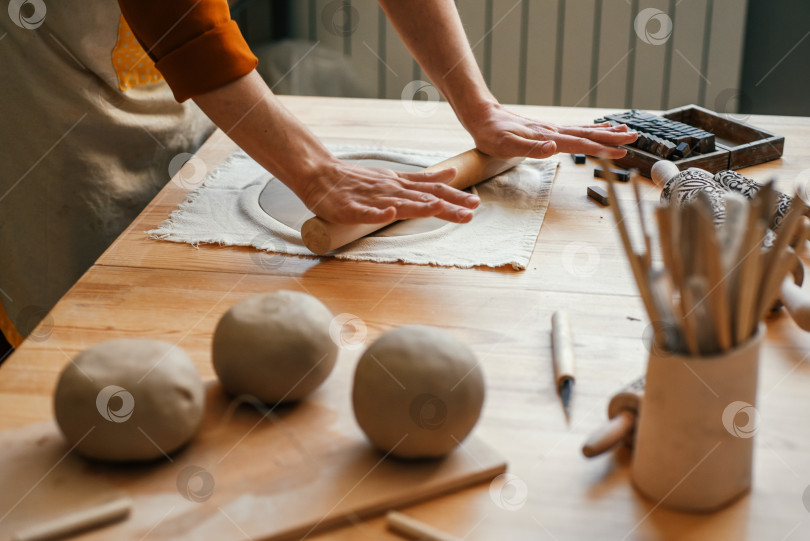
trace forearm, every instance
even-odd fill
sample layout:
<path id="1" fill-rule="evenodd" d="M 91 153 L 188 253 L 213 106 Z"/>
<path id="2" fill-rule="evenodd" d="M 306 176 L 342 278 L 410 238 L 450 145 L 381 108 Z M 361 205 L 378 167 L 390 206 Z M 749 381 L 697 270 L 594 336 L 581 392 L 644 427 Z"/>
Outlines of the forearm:
<path id="1" fill-rule="evenodd" d="M 215 124 L 255 160 L 287 185 L 303 200 L 308 181 L 333 159 L 331 154 L 314 135 L 283 106 L 255 70 L 231 83 L 213 91 L 197 96 L 193 99 Z"/>
<path id="2" fill-rule="evenodd" d="M 474 58 L 456 10 L 453 0 L 379 0 L 380 4 L 408 48 L 435 85 L 450 103 L 462 123 L 467 127 L 482 110 L 498 103 L 488 89 Z"/>

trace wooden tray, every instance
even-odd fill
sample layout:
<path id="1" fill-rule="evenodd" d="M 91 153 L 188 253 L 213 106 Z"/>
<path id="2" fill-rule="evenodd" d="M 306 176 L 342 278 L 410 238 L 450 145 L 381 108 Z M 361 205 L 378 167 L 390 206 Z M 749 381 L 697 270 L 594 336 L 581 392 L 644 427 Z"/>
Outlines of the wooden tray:
<path id="1" fill-rule="evenodd" d="M 715 152 L 691 156 L 674 162 L 681 170 L 693 167 L 701 168 L 712 173 L 730 169 L 734 170 L 777 159 L 782 156 L 784 145 L 784 137 L 727 117 L 695 105 L 689 105 L 663 112 L 661 116 L 699 128 L 715 134 Z M 649 177 L 652 165 L 663 158 L 631 146 L 622 146 L 628 150 L 627 156 L 615 161 L 617 166 L 627 169 L 635 168 L 643 175 Z"/>
<path id="2" fill-rule="evenodd" d="M 408 462 L 387 458 L 372 448 L 354 422 L 344 387 L 336 385 L 318 391 L 312 399 L 268 413 L 250 405 L 235 406 L 215 384 L 208 391 L 207 411 L 201 432 L 189 446 L 169 459 L 142 466 L 114 466 L 91 463 L 72 452 L 53 421 L 0 433 L 0 540 L 6 540 L 23 527 L 110 499 L 123 491 L 135 501 L 131 516 L 125 521 L 75 537 L 83 540 L 241 540 L 248 538 L 259 540 L 295 539 L 489 480 L 506 471 L 506 464 L 498 454 L 473 436 L 443 460 Z"/>

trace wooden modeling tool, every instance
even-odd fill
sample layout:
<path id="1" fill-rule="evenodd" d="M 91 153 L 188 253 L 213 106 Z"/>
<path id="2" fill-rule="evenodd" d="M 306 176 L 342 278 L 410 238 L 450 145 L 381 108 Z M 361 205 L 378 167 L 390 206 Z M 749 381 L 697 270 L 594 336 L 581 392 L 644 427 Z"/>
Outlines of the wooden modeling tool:
<path id="1" fill-rule="evenodd" d="M 552 316 L 552 352 L 557 390 L 558 389 L 566 416 L 570 421 L 570 406 L 575 378 L 575 367 L 571 329 L 569 316 L 566 311 L 556 311 Z"/>
<path id="2" fill-rule="evenodd" d="M 427 168 L 422 172 L 433 172 L 451 168 L 456 168 L 456 177 L 448 184 L 456 189 L 463 190 L 499 174 L 522 162 L 524 158 L 499 159 L 485 154 L 476 149 L 472 149 Z M 357 240 L 395 222 L 371 224 L 344 225 L 332 223 L 317 217 L 313 217 L 304 223 L 301 230 L 302 239 L 307 248 L 316 254 L 323 255 Z"/>
<path id="3" fill-rule="evenodd" d="M 759 323 L 784 291 L 789 312 L 802 314 L 806 305 L 810 309 L 810 296 L 803 302 L 799 292 L 784 278 L 800 264 L 789 247 L 790 243 L 803 244 L 809 231 L 803 219 L 809 208 L 799 197 L 793 197 L 772 242 L 768 226 L 772 220 L 778 196 L 770 183 L 757 186 L 750 199 L 700 188 L 704 174 L 710 181 L 712 175 L 694 169 L 680 174 L 673 163 L 661 162 L 651 170 L 655 184 L 699 181 L 681 199 L 672 194 L 668 206 L 655 211 L 659 227 L 659 244 L 664 266 L 654 270 L 650 261 L 650 237 L 638 201 L 644 249 L 639 255 L 633 248 L 616 192 L 614 175 L 607 175 L 609 193 L 614 203 L 612 207 L 618 230 L 651 323 L 666 325 L 664 349 L 674 353 L 687 353 L 694 356 L 719 354 L 741 345 L 753 335 Z M 609 171 L 610 163 L 600 160 L 603 170 Z M 637 201 L 640 196 L 634 184 Z"/>
<path id="4" fill-rule="evenodd" d="M 129 516 L 132 508 L 132 500 L 128 497 L 122 496 L 92 507 L 82 509 L 54 519 L 38 523 L 15 533 L 12 537 L 12 541 L 44 541 L 60 539 L 123 520 Z"/>
<path id="5" fill-rule="evenodd" d="M 408 539 L 413 539 L 421 541 L 460 541 L 460 538 L 448 534 L 429 525 L 398 512 L 391 511 L 386 514 L 386 520 L 388 529 Z"/>

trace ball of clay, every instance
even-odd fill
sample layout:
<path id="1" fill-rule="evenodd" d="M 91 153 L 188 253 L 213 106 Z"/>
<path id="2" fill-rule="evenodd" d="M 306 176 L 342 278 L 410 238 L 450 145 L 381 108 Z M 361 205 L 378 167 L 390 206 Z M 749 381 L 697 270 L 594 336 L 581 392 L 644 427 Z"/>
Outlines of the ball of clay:
<path id="1" fill-rule="evenodd" d="M 116 339 L 93 346 L 80 353 L 62 372 L 55 391 L 54 404 L 56 421 L 69 442 L 76 445 L 76 450 L 89 458 L 111 461 L 140 461 L 156 459 L 170 454 L 188 442 L 200 427 L 204 408 L 204 386 L 194 364 L 182 349 L 166 342 L 143 339 Z"/>
<path id="2" fill-rule="evenodd" d="M 213 342 L 213 365 L 224 389 L 232 395 L 250 395 L 266 403 L 279 403 L 299 400 L 315 390 L 331 373 L 337 358 L 338 346 L 330 337 L 329 328 L 333 317 L 329 310 L 317 299 L 304 293 L 282 290 L 249 298 L 235 305 L 224 314 L 215 330 Z"/>
<path id="3" fill-rule="evenodd" d="M 479 418 L 485 395 L 483 374 L 474 355 L 467 346 L 445 332 L 432 327 L 413 325 L 397 328 L 382 335 L 363 354 L 356 367 L 353 391 L 353 408 L 358 423 L 372 443 L 380 449 L 400 458 L 421 458 L 442 456 L 450 451 L 469 434 Z"/>

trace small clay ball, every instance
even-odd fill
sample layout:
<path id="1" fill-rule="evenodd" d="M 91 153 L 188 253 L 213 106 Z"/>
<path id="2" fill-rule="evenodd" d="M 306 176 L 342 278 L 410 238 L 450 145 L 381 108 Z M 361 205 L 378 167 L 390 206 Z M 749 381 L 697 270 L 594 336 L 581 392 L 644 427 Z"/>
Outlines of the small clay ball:
<path id="1" fill-rule="evenodd" d="M 381 450 L 401 458 L 418 458 L 439 457 L 445 455 L 467 436 L 479 418 L 485 395 L 483 374 L 473 353 L 468 347 L 447 333 L 432 327 L 413 325 L 397 328 L 382 335 L 363 354 L 356 367 L 353 390 L 353 408 L 358 423 L 372 443 Z"/>
<path id="2" fill-rule="evenodd" d="M 84 350 L 62 371 L 54 396 L 55 417 L 60 429 L 71 444 L 76 444 L 76 450 L 89 458 L 108 461 L 146 461 L 169 455 L 187 443 L 198 430 L 204 411 L 204 386 L 195 365 L 182 349 L 164 341 L 141 339 L 118 339 L 101 343 Z"/>
<path id="3" fill-rule="evenodd" d="M 213 345 L 213 365 L 224 389 L 232 395 L 249 395 L 269 404 L 296 401 L 314 391 L 331 373 L 337 358 L 338 346 L 330 337 L 329 330 L 333 315 L 318 299 L 304 293 L 282 290 L 249 298 L 231 307 L 220 320 L 214 334 Z"/>

